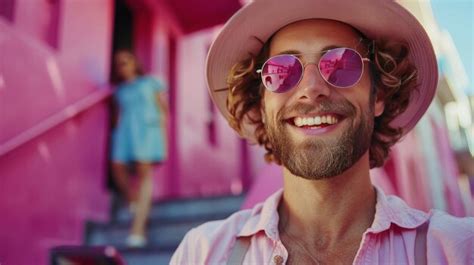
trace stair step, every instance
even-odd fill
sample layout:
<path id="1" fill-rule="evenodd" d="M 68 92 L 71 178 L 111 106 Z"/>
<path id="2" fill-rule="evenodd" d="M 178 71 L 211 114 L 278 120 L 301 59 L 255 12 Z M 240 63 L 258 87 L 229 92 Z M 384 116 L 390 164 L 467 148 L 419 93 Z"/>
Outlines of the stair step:
<path id="1" fill-rule="evenodd" d="M 116 247 L 125 259 L 129 265 L 168 264 L 172 255 L 187 232 L 193 228 L 208 221 L 225 219 L 233 213 L 239 210 L 244 199 L 244 195 L 238 196 L 225 196 L 201 198 L 193 198 L 154 202 L 149 217 L 147 233 L 148 243 L 144 248 L 136 248 L 138 249 L 127 248 L 125 242 L 129 232 L 133 216 L 126 207 L 120 207 L 114 206 L 114 210 L 112 214 L 112 221 L 109 223 L 88 222 L 86 226 L 86 235 L 85 244 L 89 246 L 100 246 L 107 245 Z"/>
<path id="2" fill-rule="evenodd" d="M 191 229 L 203 223 L 212 220 L 208 219 L 196 219 L 191 221 L 167 222 L 154 221 L 149 223 L 147 234 L 149 246 L 159 246 L 166 247 L 173 250 L 177 247 L 186 233 Z M 87 226 L 86 241 L 86 245 L 112 245 L 118 247 L 124 247 L 126 238 L 128 236 L 130 225 L 126 223 L 114 224 L 103 224 L 91 223 Z M 224 219 L 222 218 L 216 218 L 215 220 Z"/>
<path id="3" fill-rule="evenodd" d="M 244 199 L 243 195 L 239 196 L 226 196 L 191 199 L 182 199 L 158 202 L 154 204 L 150 212 L 149 218 L 152 220 L 176 220 L 191 219 L 202 216 L 211 216 L 209 217 L 227 215 L 240 209 Z M 131 222 L 133 216 L 126 207 L 119 207 L 113 217 L 113 221 L 121 223 L 124 222 Z"/>
<path id="4" fill-rule="evenodd" d="M 138 249 L 118 249 L 123 258 L 125 259 L 128 265 L 148 265 L 165 264 L 169 264 L 171 258 L 174 251 L 165 251 L 155 248 L 142 248 Z"/>

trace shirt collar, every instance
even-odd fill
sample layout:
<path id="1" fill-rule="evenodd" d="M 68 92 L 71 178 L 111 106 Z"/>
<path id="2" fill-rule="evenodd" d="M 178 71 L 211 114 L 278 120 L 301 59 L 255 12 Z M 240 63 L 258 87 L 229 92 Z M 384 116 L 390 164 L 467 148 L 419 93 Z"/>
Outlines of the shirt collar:
<path id="1" fill-rule="evenodd" d="M 378 233 L 389 229 L 392 223 L 402 228 L 411 229 L 417 228 L 428 220 L 431 214 L 409 207 L 401 198 L 391 195 L 386 196 L 381 189 L 375 187 L 377 195 L 376 212 L 372 226 L 368 230 L 368 232 Z"/>
<path id="2" fill-rule="evenodd" d="M 367 232 L 378 233 L 389 229 L 392 223 L 402 228 L 413 229 L 426 222 L 432 213 L 426 213 L 422 211 L 411 208 L 401 199 L 395 196 L 389 195 L 385 195 L 383 191 L 375 187 L 377 198 L 376 207 L 376 211 L 373 223 Z M 279 240 L 278 225 L 279 220 L 278 211 L 278 206 L 283 194 L 283 189 L 280 189 L 265 200 L 265 202 L 258 204 L 252 209 L 251 216 L 244 225 L 237 236 L 242 237 L 251 236 L 263 230 L 267 236 L 275 241 Z"/>
<path id="3" fill-rule="evenodd" d="M 253 235 L 263 230 L 268 237 L 275 241 L 279 240 L 278 225 L 279 219 L 278 210 L 278 206 L 283 194 L 283 189 L 279 189 L 279 190 L 266 199 L 265 202 L 256 205 L 252 210 L 251 215 L 247 222 L 246 222 L 237 237 L 243 236 L 244 237 Z"/>

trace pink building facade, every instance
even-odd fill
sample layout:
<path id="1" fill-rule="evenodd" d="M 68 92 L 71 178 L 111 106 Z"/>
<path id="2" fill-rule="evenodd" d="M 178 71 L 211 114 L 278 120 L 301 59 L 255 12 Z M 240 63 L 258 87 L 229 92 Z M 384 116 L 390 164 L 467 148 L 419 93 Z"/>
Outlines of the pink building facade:
<path id="1" fill-rule="evenodd" d="M 249 188 L 256 175 L 260 175 L 248 196 L 244 207 L 249 207 L 282 186 L 281 169 L 273 165 L 264 166 L 262 149 L 248 145 L 237 137 L 213 105 L 208 95 L 204 74 L 206 54 L 219 25 L 226 21 L 245 1 L 229 0 L 99 0 L 90 1 L 69 0 L 0 0 L 0 215 L 0 264 L 31 265 L 48 263 L 48 250 L 57 245 L 82 244 L 85 220 L 107 221 L 109 217 L 110 193 L 107 187 L 108 173 L 109 102 L 113 89 L 109 84 L 112 53 L 117 48 L 133 48 L 147 72 L 162 79 L 167 86 L 170 109 L 169 151 L 167 163 L 155 172 L 155 199 L 204 196 L 222 194 L 237 194 Z M 427 198 L 422 204 L 418 197 L 418 190 L 411 188 L 404 194 L 399 187 L 414 187 L 406 160 L 417 157 L 403 155 L 403 142 L 394 153 L 404 161 L 374 175 L 374 183 L 384 187 L 388 193 L 400 195 L 417 207 L 425 210 L 437 204 Z M 445 187 L 451 201 L 457 201 L 459 196 L 453 176 L 449 185 L 433 182 L 426 187 Z M 465 214 L 464 209 L 446 206 L 446 210 L 460 216 Z M 425 173 L 427 179 L 434 174 Z"/>
<path id="2" fill-rule="evenodd" d="M 108 83 L 113 50 L 124 43 L 131 44 L 149 73 L 159 77 L 167 84 L 171 115 L 169 161 L 155 173 L 155 198 L 183 197 L 238 193 L 247 188 L 255 174 L 263 164 L 261 151 L 246 144 L 235 135 L 215 109 L 208 95 L 204 75 L 205 57 L 215 31 L 213 27 L 222 23 L 241 6 L 238 1 L 137 0 L 131 1 L 98 0 L 94 1 L 60 0 L 5 0 L 0 3 L 0 210 L 2 217 L 0 224 L 0 264 L 47 264 L 49 248 L 59 245 L 83 243 L 85 220 L 108 220 L 110 197 L 106 184 L 108 172 L 109 100 L 113 90 Z M 121 25 L 130 25 L 128 29 L 117 29 Z M 132 16 L 117 11 L 119 7 Z"/>

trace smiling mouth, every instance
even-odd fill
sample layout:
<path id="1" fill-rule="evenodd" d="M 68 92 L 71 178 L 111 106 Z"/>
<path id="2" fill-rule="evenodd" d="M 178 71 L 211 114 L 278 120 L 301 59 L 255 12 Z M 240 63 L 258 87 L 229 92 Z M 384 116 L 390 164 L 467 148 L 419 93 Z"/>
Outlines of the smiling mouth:
<path id="1" fill-rule="evenodd" d="M 286 122 L 293 126 L 300 128 L 309 129 L 314 129 L 327 127 L 332 125 L 336 125 L 344 119 L 344 117 L 338 114 L 323 114 L 325 115 L 320 115 L 300 117 L 301 116 L 294 117 L 286 120 Z"/>

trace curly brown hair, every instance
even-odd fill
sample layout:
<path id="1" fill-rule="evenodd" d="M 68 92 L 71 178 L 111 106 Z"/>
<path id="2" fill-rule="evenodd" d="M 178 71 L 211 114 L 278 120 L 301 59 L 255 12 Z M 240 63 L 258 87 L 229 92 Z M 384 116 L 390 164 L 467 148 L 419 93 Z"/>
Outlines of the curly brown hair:
<path id="1" fill-rule="evenodd" d="M 369 41 L 365 39 L 365 43 L 370 43 L 370 70 L 372 81 L 373 93 L 376 93 L 378 99 L 383 99 L 385 105 L 383 114 L 374 118 L 374 128 L 369 151 L 371 168 L 382 166 L 389 153 L 390 147 L 396 143 L 403 135 L 402 128 L 397 128 L 389 125 L 397 116 L 405 111 L 409 103 L 411 94 L 418 90 L 416 66 L 408 59 L 409 50 L 407 44 L 399 42 L 380 40 Z M 234 64 L 228 76 L 227 83 L 229 90 L 226 104 L 229 114 L 228 124 L 242 136 L 243 123 L 249 123 L 255 127 L 254 134 L 258 144 L 263 146 L 266 150 L 265 158 L 266 162 L 274 162 L 281 165 L 281 161 L 275 156 L 264 125 L 261 112 L 262 100 L 265 89 L 256 70 L 260 68 L 269 55 L 269 41 L 266 42 L 258 55 L 251 55 L 246 59 Z"/>

